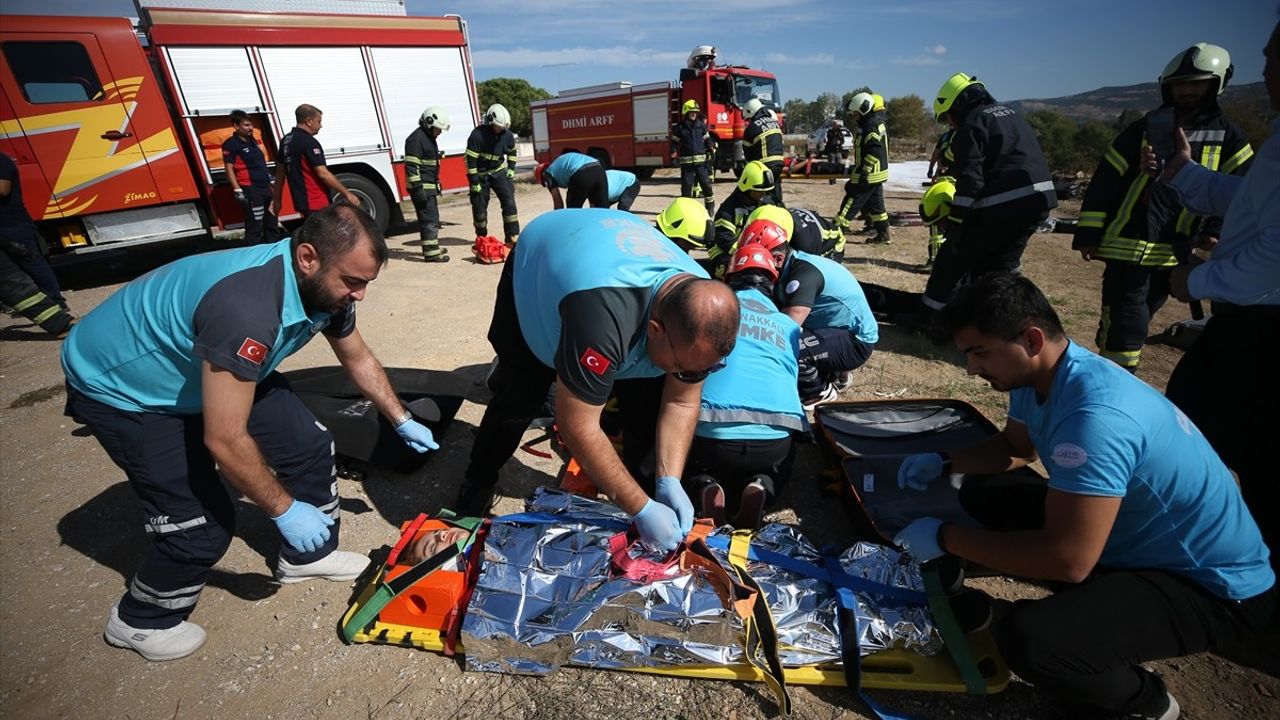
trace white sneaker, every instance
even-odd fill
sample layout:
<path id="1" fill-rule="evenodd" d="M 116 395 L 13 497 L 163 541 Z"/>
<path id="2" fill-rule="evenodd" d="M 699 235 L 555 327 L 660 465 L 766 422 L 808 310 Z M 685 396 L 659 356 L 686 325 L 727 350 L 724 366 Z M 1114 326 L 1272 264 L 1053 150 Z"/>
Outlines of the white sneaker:
<path id="1" fill-rule="evenodd" d="M 276 580 L 285 584 L 296 583 L 314 579 L 323 579 L 338 582 L 352 581 L 360 575 L 370 563 L 369 558 L 358 553 L 335 550 L 319 560 L 307 564 L 295 565 L 280 557 L 275 575 Z"/>
<path id="2" fill-rule="evenodd" d="M 821 393 L 813 397 L 802 399 L 802 405 L 805 411 L 812 411 L 818 405 L 834 400 L 838 397 L 838 393 L 835 387 L 831 384 L 827 384 Z"/>
<path id="3" fill-rule="evenodd" d="M 104 634 L 105 641 L 112 646 L 134 650 L 146 659 L 155 662 L 179 659 L 190 655 L 198 650 L 206 641 L 207 635 L 203 628 L 196 624 L 184 621 L 173 627 L 159 630 L 134 628 L 125 623 L 118 615 L 118 603 L 112 608 Z"/>
<path id="4" fill-rule="evenodd" d="M 837 374 L 832 383 L 837 392 L 843 392 L 849 389 L 853 384 L 853 376 L 852 371 L 844 371 L 838 374 Z"/>

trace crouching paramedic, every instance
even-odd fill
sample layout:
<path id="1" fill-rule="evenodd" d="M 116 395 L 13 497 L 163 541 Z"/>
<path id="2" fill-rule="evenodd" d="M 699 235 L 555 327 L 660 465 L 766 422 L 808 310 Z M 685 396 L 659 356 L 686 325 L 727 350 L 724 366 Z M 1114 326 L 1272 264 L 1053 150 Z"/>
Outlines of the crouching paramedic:
<path id="1" fill-rule="evenodd" d="M 432 106 L 424 110 L 420 117 L 418 126 L 405 140 L 405 166 L 406 182 L 418 220 L 423 256 L 426 262 L 449 262 L 448 250 L 439 244 L 440 221 L 438 203 L 438 198 L 441 194 L 439 175 L 440 160 L 444 154 L 438 148 L 438 137 L 450 129 L 450 121 L 444 109 Z"/>
<path id="2" fill-rule="evenodd" d="M 759 219 L 747 227 L 742 236 L 741 245 L 758 242 L 770 250 L 779 269 L 779 277 L 774 290 L 774 299 L 777 306 L 803 328 L 800 346 L 798 391 L 806 409 L 830 400 L 852 384 L 852 372 L 867 362 L 878 339 L 878 325 L 859 283 L 845 267 L 835 261 L 791 248 L 778 224 Z"/>
<path id="3" fill-rule="evenodd" d="M 554 209 L 571 208 L 581 208 L 585 202 L 596 208 L 609 206 L 608 180 L 605 170 L 596 158 L 578 152 L 565 152 L 553 161 L 541 163 L 534 168 L 534 182 L 547 188 L 552 197 Z M 567 198 L 561 198 L 561 188 L 566 190 Z"/>
<path id="4" fill-rule="evenodd" d="M 189 621 L 210 571 L 227 550 L 234 532 L 236 507 L 218 473 L 272 518 L 284 538 L 275 575 L 284 584 L 319 578 L 344 582 L 359 576 L 369 561 L 362 555 L 338 550 L 340 522 L 332 436 L 301 403 L 274 368 L 322 331 L 351 379 L 416 451 L 438 448 L 430 432 L 408 414 L 355 326 L 355 306 L 387 260 L 387 245 L 370 217 L 355 207 L 340 205 L 314 212 L 290 240 L 180 259 L 129 283 L 84 317 L 68 337 L 61 352 L 68 393 L 67 414 L 88 426 L 110 458 L 124 470 L 143 507 L 150 544 L 124 595 L 111 610 L 104 637 L 113 646 L 133 649 L 150 661 L 173 660 L 193 653 L 205 642 L 205 630 Z"/>
<path id="5" fill-rule="evenodd" d="M 1115 364 L 1071 342 L 1045 296 L 1026 278 L 1005 273 L 986 276 L 961 290 L 939 315 L 939 323 L 965 355 L 969 374 L 985 378 L 995 390 L 1010 392 L 1007 422 L 1002 432 L 975 446 L 945 455 L 932 453 L 908 456 L 899 470 L 898 485 L 921 490 L 953 472 L 968 474 L 958 496 L 962 506 L 986 527 L 944 523 L 934 518 L 915 519 L 895 540 L 919 561 L 926 562 L 948 553 L 1005 573 L 1063 584 L 1045 599 L 1021 600 L 993 627 L 997 645 L 1012 671 L 1079 717 L 1177 718 L 1178 706 L 1157 675 L 1141 666 L 1143 662 L 1229 648 L 1270 624 L 1276 608 L 1275 576 L 1268 564 L 1268 551 L 1230 473 L 1196 426 L 1155 390 Z M 1012 485 L 1004 478 L 985 478 L 1035 462 L 1042 458 L 1049 482 Z"/>
<path id="6" fill-rule="evenodd" d="M 468 139 L 465 158 L 475 233 L 477 237 L 488 236 L 488 207 L 491 190 L 497 195 L 501 210 L 506 244 L 510 247 L 517 241 L 520 228 L 513 183 L 517 158 L 516 137 L 509 129 L 511 122 L 509 111 L 500 103 L 488 107 L 480 125 L 473 130 Z"/>
<path id="7" fill-rule="evenodd" d="M 633 518 L 642 540 L 656 548 L 673 549 L 692 526 L 693 508 L 679 481 L 697 417 L 702 380 L 722 366 L 738 335 L 738 302 L 726 285 L 706 279 L 706 273 L 685 253 L 634 214 L 608 209 L 568 209 L 544 214 L 531 223 L 502 272 L 488 336 L 499 360 L 489 383 L 494 392 L 480 425 L 463 486 L 453 509 L 467 515 L 482 515 L 489 509 L 501 466 L 509 459 L 555 383 L 555 418 L 561 437 L 593 482 Z M 618 396 L 624 441 L 621 458 L 600 427 L 601 410 L 612 394 Z M 651 448 L 656 452 L 656 483 L 641 465 Z"/>
<path id="8" fill-rule="evenodd" d="M 731 523 L 738 528 L 757 528 L 764 512 L 790 478 L 794 456 L 792 434 L 808 430 L 807 420 L 796 391 L 800 326 L 775 306 L 771 297 L 778 274 L 769 251 L 757 243 L 739 247 L 724 279 L 738 296 L 741 315 L 738 340 L 723 370 L 708 377 L 703 386 L 701 408 L 689 457 L 686 485 L 704 517 L 710 517 L 719 525 L 725 522 L 727 513 L 733 513 Z"/>

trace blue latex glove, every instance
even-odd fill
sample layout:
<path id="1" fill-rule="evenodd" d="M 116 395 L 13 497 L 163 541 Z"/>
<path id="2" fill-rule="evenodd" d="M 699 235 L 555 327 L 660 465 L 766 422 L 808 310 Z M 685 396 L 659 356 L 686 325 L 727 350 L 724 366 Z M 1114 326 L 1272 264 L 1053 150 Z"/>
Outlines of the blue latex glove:
<path id="1" fill-rule="evenodd" d="M 424 453 L 430 450 L 438 450 L 439 446 L 434 440 L 432 431 L 412 418 L 402 424 L 395 427 L 395 431 L 409 447 L 419 453 Z"/>
<path id="2" fill-rule="evenodd" d="M 908 456 L 903 461 L 899 468 L 897 482 L 900 489 L 904 489 L 909 486 L 912 490 L 925 491 L 930 483 L 941 476 L 943 468 L 943 457 L 937 453 L 922 453 Z"/>
<path id="3" fill-rule="evenodd" d="M 938 518 L 927 517 L 916 519 L 894 537 L 894 543 L 900 546 L 918 562 L 923 563 L 937 558 L 945 554 L 939 545 L 939 531 L 944 522 Z"/>
<path id="4" fill-rule="evenodd" d="M 671 476 L 665 476 L 657 478 L 655 498 L 660 502 L 672 509 L 676 515 L 679 529 L 682 536 L 688 534 L 692 528 L 694 517 L 694 509 L 691 501 L 678 478 Z"/>
<path id="5" fill-rule="evenodd" d="M 334 520 L 315 506 L 295 499 L 286 511 L 279 516 L 272 518 L 287 543 L 300 552 L 313 552 L 324 544 L 331 537 L 329 526 L 334 525 Z"/>
<path id="6" fill-rule="evenodd" d="M 676 549 L 684 536 L 679 529 L 675 512 L 665 504 L 649 499 L 643 509 L 631 517 L 642 542 L 651 549 L 663 552 L 670 552 Z"/>

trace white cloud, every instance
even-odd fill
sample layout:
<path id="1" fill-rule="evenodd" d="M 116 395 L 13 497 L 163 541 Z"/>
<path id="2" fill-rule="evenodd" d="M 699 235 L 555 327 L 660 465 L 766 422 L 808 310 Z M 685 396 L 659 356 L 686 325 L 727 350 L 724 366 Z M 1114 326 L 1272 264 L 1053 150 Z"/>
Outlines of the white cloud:
<path id="1" fill-rule="evenodd" d="M 936 55 L 917 55 L 908 57 L 894 57 L 891 62 L 896 65 L 913 66 L 927 66 L 940 64 L 941 60 Z"/>
<path id="2" fill-rule="evenodd" d="M 551 64 L 572 63 L 587 65 L 621 67 L 648 66 L 653 65 L 682 67 L 687 59 L 687 52 L 663 51 L 625 46 L 595 48 L 579 47 L 542 50 L 538 49 L 520 48 L 509 50 L 472 50 L 473 62 L 478 68 L 501 67 L 538 67 Z"/>
<path id="3" fill-rule="evenodd" d="M 926 47 L 924 52 L 940 56 L 945 54 L 947 52 L 947 48 L 940 44 L 930 47 Z"/>
<path id="4" fill-rule="evenodd" d="M 774 52 L 769 52 L 764 57 L 765 62 L 775 64 L 795 64 L 818 65 L 831 65 L 835 64 L 835 58 L 830 54 L 826 53 L 822 53 L 800 56 Z"/>

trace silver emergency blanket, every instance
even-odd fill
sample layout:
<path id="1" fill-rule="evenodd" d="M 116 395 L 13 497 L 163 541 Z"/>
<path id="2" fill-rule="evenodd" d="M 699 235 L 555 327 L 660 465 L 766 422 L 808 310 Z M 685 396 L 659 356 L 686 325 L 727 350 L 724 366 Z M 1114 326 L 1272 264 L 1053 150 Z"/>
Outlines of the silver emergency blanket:
<path id="1" fill-rule="evenodd" d="M 542 518 L 495 519 L 484 544 L 483 563 L 461 628 L 468 670 L 544 675 L 565 664 L 597 668 L 666 667 L 684 665 L 727 665 L 744 663 L 741 619 L 725 605 L 705 574 L 672 568 L 667 576 L 647 582 L 621 577 L 612 569 L 608 543 L 628 517 L 615 506 L 542 487 L 527 503 L 527 512 L 542 514 Z M 748 572 L 764 591 L 778 631 L 780 658 L 784 665 L 839 664 L 841 642 L 836 591 L 830 583 L 756 561 L 748 561 Z M 894 647 L 932 656 L 943 646 L 926 607 L 897 603 L 878 595 L 856 592 L 857 626 L 863 655 Z M 848 575 L 896 587 L 924 592 L 919 567 L 889 547 L 859 542 L 839 555 L 839 563 Z M 821 566 L 822 554 L 794 528 L 771 523 L 756 532 L 751 546 Z M 727 553 L 712 548 L 717 560 L 728 569 Z M 660 560 L 635 546 L 630 553 Z M 728 538 L 732 528 L 719 528 L 713 534 Z"/>

